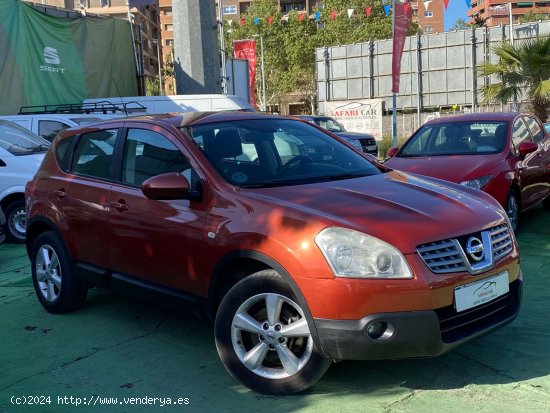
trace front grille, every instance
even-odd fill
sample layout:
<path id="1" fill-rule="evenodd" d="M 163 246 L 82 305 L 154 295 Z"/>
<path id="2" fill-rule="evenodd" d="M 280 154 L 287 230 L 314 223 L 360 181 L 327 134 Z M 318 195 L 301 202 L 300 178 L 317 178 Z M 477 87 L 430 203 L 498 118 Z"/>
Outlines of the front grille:
<path id="1" fill-rule="evenodd" d="M 490 230 L 491 241 L 493 253 L 493 258 L 494 262 L 498 261 L 498 260 L 506 255 L 512 251 L 513 247 L 512 238 L 509 230 L 507 226 L 503 224 L 494 228 Z"/>
<path id="2" fill-rule="evenodd" d="M 444 240 L 421 245 L 416 249 L 430 270 L 435 273 L 445 273 L 467 271 L 464 260 L 459 250 L 460 246 L 451 240 Z"/>
<path id="3" fill-rule="evenodd" d="M 510 289 L 508 293 L 488 303 L 458 313 L 453 306 L 446 307 L 435 310 L 439 320 L 439 324 L 441 332 L 442 341 L 446 343 L 452 343 L 512 318 L 518 312 L 520 303 L 521 291 L 521 284 L 518 279 L 510 284 Z"/>
<path id="4" fill-rule="evenodd" d="M 468 271 L 474 274 L 492 268 L 493 264 L 510 253 L 513 248 L 513 240 L 509 229 L 506 224 L 502 224 L 482 232 L 488 235 L 487 245 L 483 246 L 487 250 L 491 247 L 492 254 L 487 261 L 486 257 L 483 268 L 476 267 L 476 263 L 472 259 L 468 260 L 468 257 L 465 252 L 466 248 L 466 242 L 470 237 L 483 238 L 482 233 L 475 233 L 453 239 L 447 239 L 421 245 L 417 247 L 417 251 L 425 263 L 431 271 L 438 274 L 442 274 L 454 272 Z"/>
<path id="5" fill-rule="evenodd" d="M 376 142 L 374 138 L 361 138 L 359 140 L 362 146 L 370 146 L 375 144 Z"/>

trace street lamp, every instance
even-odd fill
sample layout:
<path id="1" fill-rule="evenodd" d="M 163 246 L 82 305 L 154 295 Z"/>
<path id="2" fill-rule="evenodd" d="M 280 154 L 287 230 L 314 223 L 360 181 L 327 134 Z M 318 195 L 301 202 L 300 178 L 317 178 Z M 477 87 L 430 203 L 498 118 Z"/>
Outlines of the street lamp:
<path id="1" fill-rule="evenodd" d="M 157 54 L 159 73 L 159 93 L 162 97 L 163 93 L 162 72 L 162 71 L 160 55 L 160 48 L 161 46 L 160 39 L 152 39 L 153 42 L 156 46 L 157 50 Z"/>
<path id="2" fill-rule="evenodd" d="M 262 86 L 262 112 L 266 112 L 266 81 L 265 76 L 264 57 L 263 36 L 264 35 L 257 34 L 252 36 L 254 37 L 259 37 L 260 39 L 261 62 Z"/>

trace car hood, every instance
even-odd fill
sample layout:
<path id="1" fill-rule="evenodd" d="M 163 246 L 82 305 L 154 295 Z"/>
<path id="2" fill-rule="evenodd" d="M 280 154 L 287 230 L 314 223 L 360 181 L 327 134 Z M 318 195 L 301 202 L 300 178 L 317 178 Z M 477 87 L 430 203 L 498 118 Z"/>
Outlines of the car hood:
<path id="1" fill-rule="evenodd" d="M 351 132 L 345 131 L 347 132 L 332 132 L 338 136 L 353 139 L 363 139 L 367 138 L 374 139 L 374 136 L 364 133 Z"/>
<path id="2" fill-rule="evenodd" d="M 309 222 L 321 219 L 326 226 L 342 226 L 372 235 L 389 243 L 405 253 L 412 253 L 421 244 L 467 234 L 493 226 L 504 221 L 504 212 L 492 198 L 481 192 L 435 179 L 393 171 L 388 173 L 366 177 L 332 182 L 286 187 L 267 188 L 250 191 L 254 197 L 272 205 L 285 205 L 284 209 L 291 208 Z"/>
<path id="3" fill-rule="evenodd" d="M 445 156 L 423 157 L 393 157 L 386 162 L 384 166 L 399 170 L 433 177 L 456 183 L 478 178 L 484 175 L 500 162 L 501 156 L 498 154 L 494 155 L 461 155 Z"/>

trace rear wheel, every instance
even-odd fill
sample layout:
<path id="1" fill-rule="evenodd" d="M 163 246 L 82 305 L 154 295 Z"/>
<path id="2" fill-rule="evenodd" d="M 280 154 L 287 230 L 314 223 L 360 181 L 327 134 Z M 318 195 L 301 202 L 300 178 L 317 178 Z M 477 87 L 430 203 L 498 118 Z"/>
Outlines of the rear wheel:
<path id="1" fill-rule="evenodd" d="M 26 220 L 25 203 L 23 199 L 17 199 L 8 203 L 4 209 L 4 212 L 6 217 L 5 232 L 8 240 L 12 242 L 19 243 L 25 242 L 26 230 Z"/>
<path id="2" fill-rule="evenodd" d="M 262 271 L 243 279 L 232 288 L 223 299 L 217 314 L 215 324 L 215 337 L 217 350 L 224 365 L 231 375 L 249 388 L 264 394 L 292 394 L 305 390 L 317 382 L 330 366 L 331 361 L 321 356 L 317 350 L 312 338 L 304 312 L 288 285 L 276 271 Z"/>
<path id="3" fill-rule="evenodd" d="M 514 232 L 516 232 L 519 224 L 519 201 L 516 192 L 512 189 L 510 189 L 507 196 L 506 211 Z"/>
<path id="4" fill-rule="evenodd" d="M 78 280 L 74 276 L 72 272 L 72 264 L 63 244 L 53 232 L 45 232 L 37 237 L 33 244 L 31 257 L 32 275 L 35 291 L 39 300 L 46 310 L 52 313 L 64 313 L 79 308 L 84 304 L 87 293 L 87 288 Z"/>

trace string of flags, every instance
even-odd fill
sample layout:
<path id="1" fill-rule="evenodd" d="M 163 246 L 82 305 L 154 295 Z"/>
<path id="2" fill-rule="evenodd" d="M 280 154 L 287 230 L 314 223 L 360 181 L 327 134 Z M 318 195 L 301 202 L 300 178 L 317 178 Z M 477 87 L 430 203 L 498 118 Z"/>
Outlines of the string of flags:
<path id="1" fill-rule="evenodd" d="M 254 17 L 252 21 L 254 25 L 259 25 L 262 21 L 266 21 L 271 26 L 274 21 L 274 16 L 270 16 L 266 19 L 258 17 Z M 315 11 L 313 15 L 309 16 L 306 21 L 311 19 L 318 23 L 322 20 L 322 13 L 319 11 Z M 339 14 L 336 10 L 330 10 L 328 18 L 329 17 L 330 22 L 333 22 Z M 359 16 L 354 8 L 347 9 L 347 17 L 351 19 L 355 16 Z M 390 16 L 392 8 L 390 4 L 384 4 L 383 8 L 385 16 Z M 372 15 L 373 8 L 370 6 L 365 8 L 364 15 L 368 18 Z M 432 0 L 423 0 L 423 5 L 425 10 L 429 10 Z M 297 16 L 298 21 L 301 23 L 306 19 L 306 14 L 300 12 Z M 405 13 L 407 13 L 410 6 L 409 2 L 404 0 L 403 4 Z M 289 14 L 281 17 L 282 21 L 288 22 L 290 18 Z M 447 10 L 449 5 L 450 0 L 443 0 L 445 9 Z M 246 22 L 246 18 L 241 18 L 239 22 L 242 27 Z M 471 0 L 464 0 L 469 9 L 471 6 Z M 231 19 L 228 24 L 232 24 Z"/>

